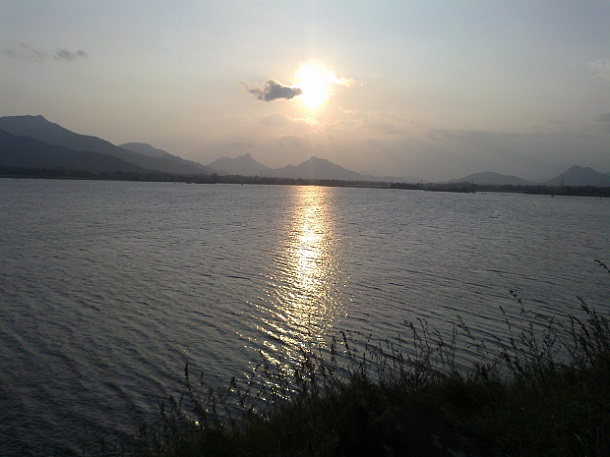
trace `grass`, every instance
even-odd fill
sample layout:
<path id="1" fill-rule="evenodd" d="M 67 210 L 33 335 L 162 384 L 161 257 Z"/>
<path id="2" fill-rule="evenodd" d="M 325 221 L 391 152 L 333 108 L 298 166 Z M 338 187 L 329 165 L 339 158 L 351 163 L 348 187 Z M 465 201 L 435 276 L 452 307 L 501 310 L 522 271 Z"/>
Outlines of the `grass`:
<path id="1" fill-rule="evenodd" d="M 300 363 L 291 366 L 261 362 L 251 378 L 240 381 L 233 378 L 226 390 L 209 389 L 201 377 L 194 382 L 186 365 L 184 395 L 162 406 L 159 423 L 141 428 L 137 434 L 125 440 L 117 454 L 137 456 L 407 456 L 481 455 L 490 456 L 610 456 L 610 330 L 608 310 L 599 313 L 580 300 L 582 318 L 573 316 L 561 322 L 523 311 L 523 321 L 516 322 L 506 319 L 509 337 L 491 344 L 474 336 L 464 324 L 458 325 L 448 340 L 422 320 L 405 324 L 412 344 L 410 351 L 400 350 L 389 344 L 358 343 L 344 334 L 325 351 L 302 349 Z M 477 362 L 467 369 L 458 367 L 456 353 L 465 347 L 479 355 Z M 595 261 L 609 273 L 608 267 L 600 261 Z"/>

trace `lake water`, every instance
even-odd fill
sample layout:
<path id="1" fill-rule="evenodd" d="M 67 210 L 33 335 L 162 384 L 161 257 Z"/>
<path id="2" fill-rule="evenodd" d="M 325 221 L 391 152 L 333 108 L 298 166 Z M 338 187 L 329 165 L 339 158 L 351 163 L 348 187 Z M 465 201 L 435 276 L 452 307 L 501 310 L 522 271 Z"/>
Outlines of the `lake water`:
<path id="1" fill-rule="evenodd" d="M 0 456 L 73 455 L 96 448 L 99 436 L 115 437 L 121 432 L 130 432 L 157 412 L 157 400 L 179 390 L 187 359 L 192 373 L 203 371 L 209 383 L 225 387 L 232 376 L 248 374 L 263 355 L 270 360 L 291 360 L 300 345 L 321 343 L 341 330 L 382 339 L 408 335 L 404 321 L 423 318 L 440 331 L 449 331 L 460 317 L 478 336 L 505 334 L 501 305 L 509 316 L 518 316 L 520 307 L 509 291 L 513 289 L 529 308 L 547 315 L 563 316 L 578 311 L 577 295 L 598 308 L 608 309 L 609 276 L 594 260 L 610 261 L 610 199 L 496 194 L 460 194 L 371 189 L 274 186 L 199 185 L 119 182 L 0 179 Z"/>

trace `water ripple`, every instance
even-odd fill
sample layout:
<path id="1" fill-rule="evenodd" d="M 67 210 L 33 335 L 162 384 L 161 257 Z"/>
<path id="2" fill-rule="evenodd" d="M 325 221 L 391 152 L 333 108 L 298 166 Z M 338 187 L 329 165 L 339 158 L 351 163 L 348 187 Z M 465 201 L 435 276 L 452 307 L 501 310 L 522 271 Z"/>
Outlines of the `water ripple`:
<path id="1" fill-rule="evenodd" d="M 0 221 L 0 436 L 11 438 L 0 443 L 0 455 L 12 457 L 51 454 L 80 455 L 84 449 L 95 450 L 99 435 L 127 432 L 156 414 L 157 399 L 179 391 L 186 361 L 212 385 L 225 386 L 233 375 L 250 374 L 261 353 L 270 360 L 296 361 L 301 347 L 324 345 L 341 330 L 364 339 L 409 343 L 406 321 L 424 320 L 448 338 L 456 324 L 464 321 L 474 335 L 492 344 L 507 331 L 504 317 L 520 319 L 521 307 L 508 291 L 512 290 L 538 312 L 559 317 L 575 311 L 577 294 L 593 305 L 607 306 L 607 277 L 591 260 L 610 252 L 610 207 L 605 200 L 493 194 L 477 195 L 309 187 L 191 186 L 170 184 L 16 180 L 2 179 L 1 188 Z M 458 354 L 458 363 L 466 365 L 479 355 L 467 347 Z"/>

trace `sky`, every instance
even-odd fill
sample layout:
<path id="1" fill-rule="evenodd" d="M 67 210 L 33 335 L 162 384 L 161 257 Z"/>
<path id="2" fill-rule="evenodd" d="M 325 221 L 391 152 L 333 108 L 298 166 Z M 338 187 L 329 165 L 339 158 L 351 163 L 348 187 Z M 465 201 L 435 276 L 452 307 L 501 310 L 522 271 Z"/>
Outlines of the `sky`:
<path id="1" fill-rule="evenodd" d="M 115 144 L 142 142 L 205 165 L 221 157 L 235 157 L 248 153 L 270 168 L 297 164 L 315 155 L 360 173 L 413 178 L 428 181 L 456 178 L 488 170 L 533 180 L 553 177 L 574 165 L 589 166 L 601 172 L 610 172 L 610 1 L 534 0 L 384 0 L 286 1 L 130 0 L 0 0 L 0 116 L 40 115 L 74 132 L 101 137 Z"/>

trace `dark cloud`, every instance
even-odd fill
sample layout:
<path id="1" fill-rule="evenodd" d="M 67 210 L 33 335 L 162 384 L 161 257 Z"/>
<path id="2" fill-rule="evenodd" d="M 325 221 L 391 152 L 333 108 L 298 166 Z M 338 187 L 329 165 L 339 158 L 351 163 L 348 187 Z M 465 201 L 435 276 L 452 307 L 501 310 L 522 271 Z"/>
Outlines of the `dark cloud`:
<path id="1" fill-rule="evenodd" d="M 77 50 L 76 53 L 64 48 L 58 48 L 56 52 L 53 56 L 55 60 L 61 60 L 71 62 L 78 59 L 83 59 L 88 57 L 88 55 L 85 51 L 81 50 Z"/>
<path id="2" fill-rule="evenodd" d="M 16 60 L 30 61 L 39 63 L 43 62 L 48 59 L 48 54 L 44 51 L 36 49 L 24 44 L 19 44 L 21 45 L 11 48 L 3 48 L 2 53 Z"/>
<path id="3" fill-rule="evenodd" d="M 301 88 L 285 86 L 272 80 L 270 80 L 261 87 L 263 88 L 252 87 L 246 86 L 249 92 L 255 95 L 259 100 L 267 102 L 279 99 L 291 99 L 302 94 Z"/>
<path id="4" fill-rule="evenodd" d="M 48 61 L 51 55 L 44 50 L 36 49 L 25 44 L 21 44 L 11 48 L 3 48 L 2 53 L 7 56 L 16 60 L 28 61 L 32 62 L 41 63 Z M 56 52 L 51 56 L 57 61 L 61 61 L 72 62 L 79 59 L 84 59 L 88 57 L 88 55 L 84 50 L 71 51 L 65 48 L 57 48 Z"/>

